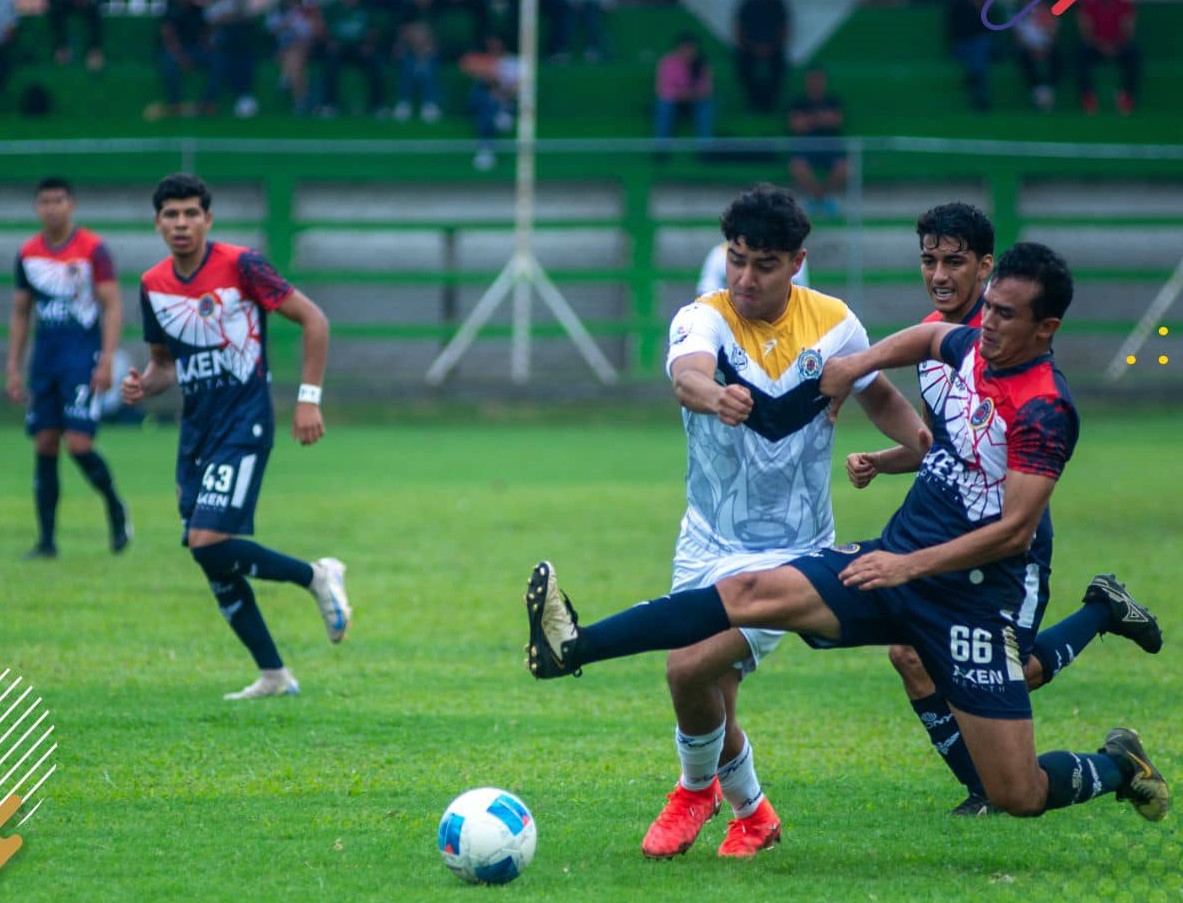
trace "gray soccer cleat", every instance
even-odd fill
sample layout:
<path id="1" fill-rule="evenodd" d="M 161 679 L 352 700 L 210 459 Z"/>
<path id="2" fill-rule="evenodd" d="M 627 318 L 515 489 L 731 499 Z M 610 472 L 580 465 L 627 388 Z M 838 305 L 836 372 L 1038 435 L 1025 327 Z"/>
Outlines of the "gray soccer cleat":
<path id="1" fill-rule="evenodd" d="M 255 681 L 241 690 L 236 692 L 225 694 L 222 699 L 229 701 L 236 701 L 249 700 L 273 696 L 295 695 L 299 693 L 298 683 L 286 667 L 281 669 L 271 670 L 261 670 L 259 678 Z"/>
<path id="2" fill-rule="evenodd" d="M 544 560 L 536 565 L 529 580 L 525 598 L 530 628 L 530 639 L 527 648 L 527 666 L 536 679 L 549 679 L 568 675 L 581 676 L 581 669 L 571 664 L 571 654 L 579 633 L 577 615 L 565 593 L 559 589 L 553 566 Z"/>
<path id="3" fill-rule="evenodd" d="M 1103 748 L 1099 751 L 1116 758 L 1127 783 L 1116 791 L 1118 801 L 1129 800 L 1137 812 L 1149 821 L 1158 821 L 1164 818 L 1170 808 L 1170 797 L 1168 785 L 1161 774 L 1148 759 L 1137 732 L 1127 728 L 1115 728 L 1108 733 Z"/>
<path id="4" fill-rule="evenodd" d="M 321 613 L 329 640 L 335 644 L 340 642 L 345 638 L 351 622 L 352 610 L 345 592 L 344 583 L 345 564 L 334 558 L 322 558 L 312 564 L 314 576 L 309 590 L 316 600 Z"/>
<path id="5" fill-rule="evenodd" d="M 1093 578 L 1085 592 L 1083 603 L 1102 602 L 1110 606 L 1111 620 L 1106 632 L 1129 638 L 1145 651 L 1152 654 L 1158 653 L 1162 647 L 1163 641 L 1162 633 L 1156 619 L 1149 610 L 1134 600 L 1125 587 L 1113 574 L 1102 574 Z"/>

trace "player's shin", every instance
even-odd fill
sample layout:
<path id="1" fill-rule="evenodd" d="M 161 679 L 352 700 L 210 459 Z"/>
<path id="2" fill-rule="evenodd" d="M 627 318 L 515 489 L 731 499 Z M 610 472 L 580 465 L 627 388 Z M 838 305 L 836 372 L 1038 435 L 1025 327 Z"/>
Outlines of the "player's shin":
<path id="1" fill-rule="evenodd" d="M 651 651 L 689 646 L 729 629 L 730 622 L 718 591 L 712 587 L 681 592 L 644 602 L 590 625 L 581 626 L 571 652 L 574 666 Z"/>
<path id="2" fill-rule="evenodd" d="M 1038 756 L 1038 761 L 1048 778 L 1048 793 L 1045 811 L 1088 801 L 1097 796 L 1118 790 L 1124 782 L 1124 777 L 1115 759 L 1106 753 L 1079 754 L 1062 751 L 1055 751 Z"/>

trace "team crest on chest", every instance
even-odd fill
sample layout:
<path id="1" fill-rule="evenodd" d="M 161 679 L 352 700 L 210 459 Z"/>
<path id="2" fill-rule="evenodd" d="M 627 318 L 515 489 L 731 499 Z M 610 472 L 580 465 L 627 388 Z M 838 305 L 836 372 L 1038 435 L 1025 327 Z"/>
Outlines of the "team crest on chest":
<path id="1" fill-rule="evenodd" d="M 745 369 L 748 364 L 748 357 L 746 351 L 737 344 L 732 344 L 728 356 L 731 364 L 737 371 Z"/>
<path id="2" fill-rule="evenodd" d="M 206 293 L 198 300 L 197 307 L 197 314 L 203 318 L 208 318 L 214 313 L 217 301 L 211 293 Z"/>
<path id="3" fill-rule="evenodd" d="M 969 421 L 970 425 L 975 431 L 980 430 L 988 426 L 993 419 L 995 408 L 993 400 L 987 397 L 974 409 L 970 416 Z"/>
<path id="4" fill-rule="evenodd" d="M 819 379 L 823 368 L 823 359 L 821 353 L 811 347 L 802 350 L 797 360 L 797 368 L 803 380 Z"/>

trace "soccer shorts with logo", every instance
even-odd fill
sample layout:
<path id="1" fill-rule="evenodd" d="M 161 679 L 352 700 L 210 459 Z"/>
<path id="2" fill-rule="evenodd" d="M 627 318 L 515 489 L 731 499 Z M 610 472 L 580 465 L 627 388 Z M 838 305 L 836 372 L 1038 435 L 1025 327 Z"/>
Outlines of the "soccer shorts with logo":
<path id="1" fill-rule="evenodd" d="M 1022 666 L 1015 622 L 1022 599 L 1009 605 L 989 593 L 928 593 L 922 580 L 887 589 L 867 590 L 844 586 L 838 576 L 856 558 L 880 547 L 879 539 L 823 550 L 791 562 L 813 586 L 840 622 L 841 638 L 837 643 L 814 637 L 802 637 L 815 648 L 902 644 L 913 645 L 942 695 L 956 708 L 987 718 L 1030 719 L 1031 708 Z"/>
<path id="2" fill-rule="evenodd" d="M 176 473 L 179 510 L 186 536 L 190 529 L 208 530 L 235 535 L 251 535 L 254 531 L 254 513 L 271 447 L 247 446 L 228 446 L 218 448 L 195 459 L 185 456 L 178 458 Z"/>
<path id="3" fill-rule="evenodd" d="M 25 419 L 26 431 L 31 436 L 44 430 L 65 430 L 92 436 L 96 435 L 100 418 L 100 400 L 91 390 L 93 364 L 87 361 L 83 366 L 76 366 L 51 372 L 30 373 L 28 406 Z"/>

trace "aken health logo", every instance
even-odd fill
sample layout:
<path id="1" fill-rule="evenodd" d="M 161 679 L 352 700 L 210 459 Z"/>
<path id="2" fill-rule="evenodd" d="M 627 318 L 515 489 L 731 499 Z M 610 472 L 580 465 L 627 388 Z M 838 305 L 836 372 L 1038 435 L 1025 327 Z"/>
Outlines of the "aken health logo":
<path id="1" fill-rule="evenodd" d="M 1009 29 L 1033 11 L 1043 0 L 1033 0 L 1015 14 L 1007 22 L 1000 24 L 995 24 L 989 20 L 989 11 L 994 5 L 996 0 L 986 0 L 982 7 L 981 20 L 984 26 L 991 30 L 1000 31 Z M 1056 0 L 1051 9 L 1053 15 L 1060 16 L 1075 4 L 1076 0 Z"/>
<path id="2" fill-rule="evenodd" d="M 39 694 L 33 699 L 34 688 L 6 667 L 0 675 L 0 809 L 0 829 L 11 830 L 24 825 L 35 813 L 45 799 L 42 787 L 58 766 L 50 760 L 58 745 L 53 737 L 54 725 L 46 723 L 50 713 Z M 22 837 L 15 833 L 8 836 L 0 835 L 0 869 L 4 866 L 23 845 Z"/>

